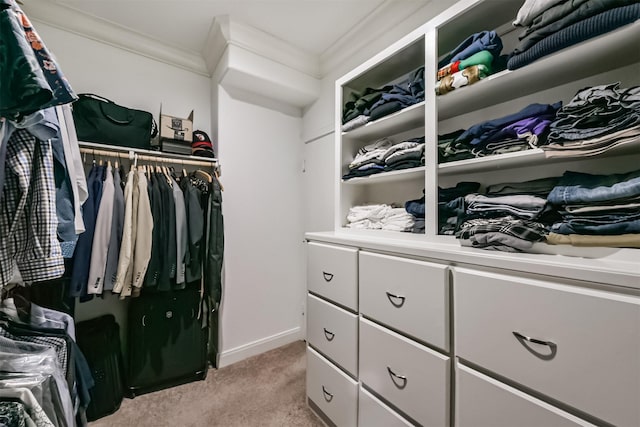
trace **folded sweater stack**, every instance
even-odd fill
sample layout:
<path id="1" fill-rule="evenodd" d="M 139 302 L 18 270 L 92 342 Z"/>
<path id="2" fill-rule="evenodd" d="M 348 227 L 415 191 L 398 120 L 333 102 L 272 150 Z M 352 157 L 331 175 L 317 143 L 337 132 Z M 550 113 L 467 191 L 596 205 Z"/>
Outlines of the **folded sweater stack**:
<path id="1" fill-rule="evenodd" d="M 424 165 L 424 137 L 420 137 L 404 141 L 394 145 L 390 139 L 383 138 L 373 143 L 363 147 L 358 151 L 353 161 L 348 165 L 349 171 L 341 179 L 348 180 L 353 178 L 367 176 L 378 173 L 417 167 Z"/>

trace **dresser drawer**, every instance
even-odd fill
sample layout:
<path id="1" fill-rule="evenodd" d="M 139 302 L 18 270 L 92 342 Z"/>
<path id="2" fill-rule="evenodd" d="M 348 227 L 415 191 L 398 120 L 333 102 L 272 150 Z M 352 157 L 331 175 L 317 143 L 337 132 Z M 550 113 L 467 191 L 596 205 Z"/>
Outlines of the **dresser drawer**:
<path id="1" fill-rule="evenodd" d="M 361 427 L 405 427 L 413 425 L 362 387 L 359 388 L 358 416 L 358 425 Z"/>
<path id="2" fill-rule="evenodd" d="M 640 426 L 640 298 L 612 293 L 517 277 L 456 268 L 454 272 L 456 351 L 458 356 L 612 424 L 623 426 Z"/>
<path id="3" fill-rule="evenodd" d="M 449 358 L 370 321 L 360 318 L 360 329 L 359 369 L 361 382 L 419 423 L 426 426 L 444 426 L 449 424 Z"/>
<path id="4" fill-rule="evenodd" d="M 357 249 L 315 243 L 311 242 L 308 246 L 307 279 L 308 290 L 312 292 L 323 296 L 330 300 L 356 311 L 358 307 L 357 282 Z"/>
<path id="5" fill-rule="evenodd" d="M 366 316 L 416 338 L 445 350 L 449 350 L 449 333 L 448 328 L 449 310 L 448 271 L 446 266 L 403 258 L 364 252 L 359 253 L 359 284 L 360 312 Z"/>
<path id="6" fill-rule="evenodd" d="M 456 427 L 462 427 L 561 427 L 594 426 L 589 423 L 487 376 L 465 366 L 458 364 L 457 369 L 456 391 L 457 395 L 456 410 Z"/>
<path id="7" fill-rule="evenodd" d="M 324 414 L 337 426 L 351 427 L 356 425 L 357 419 L 357 406 L 358 384 L 330 362 L 311 348 L 307 347 L 307 376 L 306 381 L 307 395 Z"/>
<path id="8" fill-rule="evenodd" d="M 307 301 L 307 340 L 312 346 L 353 375 L 357 377 L 358 317 L 334 305 L 309 294 Z"/>

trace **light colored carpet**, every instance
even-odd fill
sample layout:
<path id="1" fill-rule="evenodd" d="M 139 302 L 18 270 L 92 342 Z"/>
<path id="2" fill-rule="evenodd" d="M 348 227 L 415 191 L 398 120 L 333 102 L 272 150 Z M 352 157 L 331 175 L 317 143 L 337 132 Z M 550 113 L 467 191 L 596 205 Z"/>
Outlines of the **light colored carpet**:
<path id="1" fill-rule="evenodd" d="M 265 426 L 319 427 L 324 425 L 306 406 L 305 380 L 306 364 L 304 341 L 299 341 L 217 370 L 209 370 L 206 380 L 192 383 L 124 400 L 119 412 L 91 423 L 91 427 L 118 427 L 209 426 L 242 427 Z"/>

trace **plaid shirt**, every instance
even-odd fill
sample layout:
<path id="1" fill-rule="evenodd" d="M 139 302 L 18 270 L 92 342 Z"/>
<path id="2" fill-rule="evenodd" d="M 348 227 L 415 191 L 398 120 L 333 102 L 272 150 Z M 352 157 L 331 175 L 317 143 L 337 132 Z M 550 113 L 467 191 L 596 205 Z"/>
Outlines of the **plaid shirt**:
<path id="1" fill-rule="evenodd" d="M 64 273 L 64 265 L 60 246 L 56 236 L 57 223 L 52 151 L 49 142 L 41 141 L 24 129 L 18 129 L 12 135 L 8 142 L 5 166 L 7 172 L 4 185 L 2 203 L 0 207 L 0 234 L 2 238 L 0 244 L 0 289 L 6 285 L 12 277 L 15 262 L 24 281 L 28 283 L 47 280 L 59 277 Z"/>
<path id="2" fill-rule="evenodd" d="M 488 233 L 503 233 L 525 241 L 536 242 L 543 240 L 548 232 L 543 224 L 531 221 L 516 218 L 512 216 L 490 219 L 474 219 L 464 222 L 456 234 L 456 238 L 467 240 L 476 235 Z"/>

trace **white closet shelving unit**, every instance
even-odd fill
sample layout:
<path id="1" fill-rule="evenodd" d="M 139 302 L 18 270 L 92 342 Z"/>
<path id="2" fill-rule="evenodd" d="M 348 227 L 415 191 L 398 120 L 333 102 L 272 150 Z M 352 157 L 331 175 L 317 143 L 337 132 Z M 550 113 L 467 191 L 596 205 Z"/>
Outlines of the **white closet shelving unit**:
<path id="1" fill-rule="evenodd" d="M 453 49 L 468 36 L 479 31 L 495 30 L 504 42 L 503 54 L 513 51 L 519 34 L 510 26 L 524 0 L 462 0 L 335 82 L 335 226 L 333 232 L 307 233 L 308 345 L 307 394 L 309 404 L 332 426 L 391 426 L 430 425 L 462 427 L 540 425 L 548 426 L 640 425 L 640 275 L 640 249 L 588 248 L 535 244 L 532 253 L 508 253 L 461 247 L 453 236 L 437 235 L 438 187 L 451 187 L 462 181 L 479 181 L 481 193 L 488 185 L 558 176 L 569 170 L 597 174 L 624 173 L 640 169 L 640 140 L 598 156 L 548 159 L 541 149 L 438 164 L 437 136 L 519 111 L 531 103 L 569 102 L 581 88 L 617 82 L 624 88 L 640 85 L 640 21 L 549 55 L 517 70 L 500 72 L 472 85 L 441 96 L 434 96 L 438 58 Z M 422 65 L 425 69 L 426 101 L 347 132 L 341 132 L 343 107 L 352 92 L 393 83 Z M 345 181 L 341 179 L 359 148 L 385 137 L 397 142 L 425 135 L 425 167 L 378 174 Z M 424 234 L 346 228 L 346 216 L 351 207 L 367 203 L 400 203 L 420 197 L 425 189 L 426 229 Z"/>
<path id="2" fill-rule="evenodd" d="M 405 201 L 420 198 L 424 188 L 426 199 L 426 231 L 421 241 L 428 245 L 459 245 L 454 237 L 437 235 L 437 187 L 450 187 L 461 181 L 476 181 L 482 183 L 481 192 L 487 185 L 562 175 L 567 170 L 595 173 L 618 173 L 637 169 L 640 162 L 640 141 L 593 157 L 546 158 L 542 149 L 537 149 L 438 164 L 437 145 L 438 134 L 443 134 L 515 112 L 532 103 L 568 102 L 580 88 L 619 81 L 623 88 L 640 84 L 640 21 L 547 56 L 519 69 L 499 72 L 477 83 L 440 96 L 434 95 L 438 57 L 450 51 L 467 35 L 484 30 L 496 30 L 504 42 L 503 54 L 510 52 L 517 43 L 518 31 L 510 25 L 523 1 L 459 1 L 443 13 L 336 81 L 335 138 L 336 156 L 335 207 L 335 232 L 360 236 L 364 233 L 346 227 L 346 216 L 351 207 L 366 203 L 382 203 L 403 205 Z M 394 82 L 424 64 L 425 68 L 426 100 L 346 133 L 341 131 L 341 117 L 344 105 L 353 91 L 361 91 L 367 87 L 378 87 Z M 425 167 L 384 173 L 347 180 L 340 179 L 359 148 L 385 136 L 397 143 L 405 139 L 422 135 L 426 138 Z M 594 257 L 612 261 L 612 270 L 620 269 L 636 273 L 637 269 L 625 261 L 637 256 L 637 251 L 629 249 L 607 250 L 561 247 L 536 245 L 536 251 L 544 253 Z M 392 239 L 415 242 L 415 238 L 407 233 L 392 233 Z M 390 233 L 372 231 L 366 235 L 386 239 Z M 573 265 L 575 260 L 568 260 L 567 265 Z"/>

